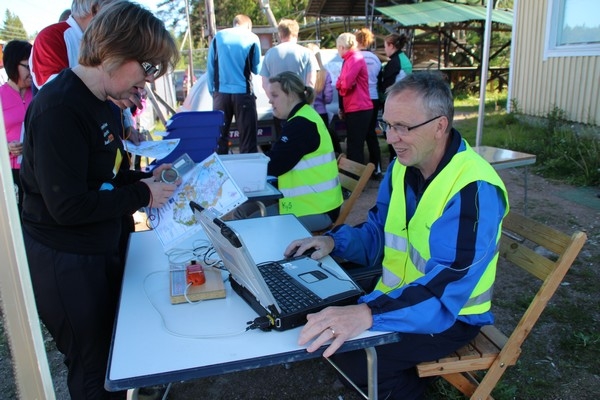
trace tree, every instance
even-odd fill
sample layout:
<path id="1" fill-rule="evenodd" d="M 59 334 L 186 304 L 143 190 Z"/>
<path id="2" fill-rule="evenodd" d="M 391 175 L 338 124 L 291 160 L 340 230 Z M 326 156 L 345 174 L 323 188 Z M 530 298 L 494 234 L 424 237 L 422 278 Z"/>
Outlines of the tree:
<path id="1" fill-rule="evenodd" d="M 220 0 L 215 2 L 215 11 L 216 25 L 220 28 L 232 26 L 233 19 L 238 14 L 248 15 L 252 20 L 254 26 L 267 26 L 269 21 L 261 9 L 257 0 Z M 158 17 L 164 20 L 166 25 L 178 32 L 185 32 L 186 28 L 185 13 L 185 0 L 165 0 L 158 4 Z M 189 0 L 192 37 L 194 41 L 194 46 L 206 45 L 203 41 L 206 28 L 205 0 Z M 300 23 L 309 0 L 270 0 L 270 6 L 277 20 L 284 18 L 297 19 Z"/>
<path id="2" fill-rule="evenodd" d="M 2 27 L 0 29 L 0 39 L 7 41 L 18 39 L 21 40 L 27 40 L 28 36 L 19 17 L 14 14 L 9 10 L 7 9 L 5 13 L 5 16 Z"/>

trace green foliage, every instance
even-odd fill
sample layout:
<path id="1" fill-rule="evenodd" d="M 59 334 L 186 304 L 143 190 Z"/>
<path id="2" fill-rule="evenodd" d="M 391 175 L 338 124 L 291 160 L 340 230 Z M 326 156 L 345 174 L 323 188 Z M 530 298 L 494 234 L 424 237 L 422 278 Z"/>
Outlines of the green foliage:
<path id="1" fill-rule="evenodd" d="M 18 39 L 21 40 L 27 40 L 28 36 L 19 17 L 14 14 L 9 10 L 7 9 L 5 13 L 5 17 L 3 23 L 1 28 L 0 26 L 0 39 L 7 41 Z"/>
<path id="2" fill-rule="evenodd" d="M 235 16 L 239 14 L 244 14 L 250 17 L 254 26 L 264 26 L 269 25 L 268 18 L 260 6 L 259 0 L 219 0 L 213 2 L 216 25 L 218 29 L 231 27 Z M 185 39 L 182 48 L 189 48 L 188 39 L 184 37 L 187 25 L 185 8 L 186 0 L 165 0 L 158 4 L 157 16 L 165 22 L 166 26 L 170 28 L 180 43 Z M 189 0 L 189 14 L 191 30 L 193 40 L 192 49 L 203 49 L 207 47 L 206 34 L 207 26 L 206 5 L 204 0 Z M 269 5 L 277 21 L 283 18 L 288 18 L 300 20 L 309 0 L 270 0 Z"/>
<path id="3" fill-rule="evenodd" d="M 237 0 L 219 0 L 215 2 L 215 15 L 217 27 L 231 27 L 235 16 L 239 14 L 244 14 L 248 16 L 252 19 L 254 25 L 267 25 L 267 19 L 260 9 L 257 1 Z"/>

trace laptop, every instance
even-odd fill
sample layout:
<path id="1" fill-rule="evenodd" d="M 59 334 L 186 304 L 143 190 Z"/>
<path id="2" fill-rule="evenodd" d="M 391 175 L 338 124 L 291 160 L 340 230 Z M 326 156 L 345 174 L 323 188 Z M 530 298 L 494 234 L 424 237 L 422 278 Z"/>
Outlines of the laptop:
<path id="1" fill-rule="evenodd" d="M 329 306 L 356 304 L 357 300 L 364 292 L 342 269 L 334 269 L 312 258 L 308 255 L 256 264 L 239 234 L 225 222 L 211 209 L 204 209 L 196 203 L 190 201 L 190 205 L 208 238 L 221 258 L 224 266 L 230 274 L 230 283 L 233 290 L 244 299 L 259 316 L 263 317 L 261 325 L 255 326 L 256 321 L 249 321 L 249 327 L 258 327 L 264 330 L 274 329 L 282 331 L 306 324 L 306 314 L 317 312 Z"/>

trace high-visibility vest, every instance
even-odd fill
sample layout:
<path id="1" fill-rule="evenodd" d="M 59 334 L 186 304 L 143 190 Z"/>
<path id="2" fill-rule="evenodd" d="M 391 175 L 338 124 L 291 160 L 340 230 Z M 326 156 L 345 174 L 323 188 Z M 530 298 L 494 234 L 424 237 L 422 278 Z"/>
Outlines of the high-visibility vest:
<path id="1" fill-rule="evenodd" d="M 304 155 L 298 163 L 289 171 L 278 177 L 278 186 L 284 197 L 279 200 L 279 214 L 293 214 L 297 216 L 326 213 L 340 206 L 343 200 L 336 159 L 329 133 L 320 115 L 309 105 L 305 103 L 291 118 L 302 117 L 316 124 L 320 138 L 320 145 L 314 152 Z"/>
<path id="2" fill-rule="evenodd" d="M 431 255 L 429 244 L 430 228 L 442 214 L 449 200 L 463 188 L 474 181 L 485 181 L 501 189 L 507 206 L 504 215 L 508 214 L 508 196 L 504 184 L 491 165 L 478 155 L 467 145 L 467 149 L 455 155 L 449 163 L 430 184 L 419 203 L 411 220 L 407 224 L 405 192 L 403 186 L 406 167 L 396 162 L 392 174 L 392 182 L 399 182 L 401 186 L 392 192 L 389 208 L 395 212 L 389 213 L 384 227 L 385 237 L 385 245 L 382 277 L 375 288 L 385 293 L 397 287 L 406 285 L 425 275 L 425 266 Z M 464 307 L 460 310 L 459 315 L 480 314 L 490 309 L 492 288 L 495 277 L 498 252 L 495 247 L 495 255 L 486 268 Z M 500 238 L 501 230 L 499 225 L 496 240 L 496 248 Z"/>

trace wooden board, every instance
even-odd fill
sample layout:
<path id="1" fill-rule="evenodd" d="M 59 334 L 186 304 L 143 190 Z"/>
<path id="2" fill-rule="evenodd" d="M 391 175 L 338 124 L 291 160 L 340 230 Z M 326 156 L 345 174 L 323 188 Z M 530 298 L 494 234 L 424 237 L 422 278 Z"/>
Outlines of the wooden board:
<path id="1" fill-rule="evenodd" d="M 170 296 L 172 304 L 177 304 L 189 302 L 219 298 L 224 298 L 226 294 L 222 277 L 221 272 L 217 269 L 209 267 L 204 267 L 206 282 L 202 285 L 197 286 L 193 285 L 187 288 L 187 300 L 185 291 L 187 286 L 185 274 L 185 270 L 178 270 L 170 272 L 170 285 L 171 291 Z"/>

